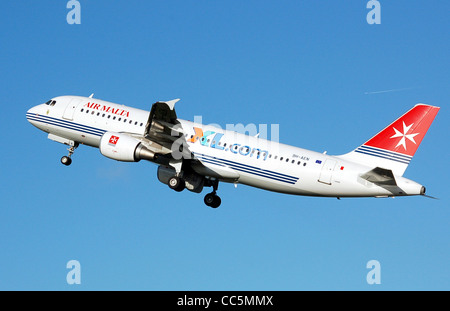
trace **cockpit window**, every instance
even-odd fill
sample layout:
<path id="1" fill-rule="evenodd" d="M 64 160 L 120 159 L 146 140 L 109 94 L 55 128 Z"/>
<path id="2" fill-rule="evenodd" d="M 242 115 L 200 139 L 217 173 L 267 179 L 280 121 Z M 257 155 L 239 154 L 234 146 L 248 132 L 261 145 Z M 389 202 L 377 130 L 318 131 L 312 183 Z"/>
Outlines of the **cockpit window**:
<path id="1" fill-rule="evenodd" d="M 56 103 L 56 101 L 54 100 L 50 100 L 45 103 L 45 104 L 50 106 L 54 106 Z"/>

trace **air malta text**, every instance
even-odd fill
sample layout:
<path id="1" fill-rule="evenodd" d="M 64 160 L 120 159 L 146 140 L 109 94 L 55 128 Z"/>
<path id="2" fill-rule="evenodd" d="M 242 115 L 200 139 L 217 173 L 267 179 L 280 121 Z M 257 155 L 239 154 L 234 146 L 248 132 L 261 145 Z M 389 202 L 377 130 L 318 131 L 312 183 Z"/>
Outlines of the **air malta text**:
<path id="1" fill-rule="evenodd" d="M 239 154 L 243 156 L 249 156 L 251 157 L 255 155 L 258 160 L 260 157 L 264 160 L 268 159 L 267 158 L 269 153 L 267 150 L 262 150 L 258 148 L 253 148 L 249 146 L 236 143 L 227 145 L 227 143 L 221 143 L 220 141 L 224 135 L 223 133 L 218 133 L 213 131 L 209 131 L 203 132 L 202 128 L 193 127 L 194 133 L 191 138 L 187 140 L 190 143 L 194 143 L 200 140 L 200 144 L 204 146 L 221 150 L 226 151 L 230 151 L 235 154 Z"/>
<path id="2" fill-rule="evenodd" d="M 118 108 L 114 108 L 109 106 L 88 102 L 90 103 L 85 104 L 84 107 L 112 114 L 125 117 L 129 117 L 130 114 L 129 111 L 122 109 Z"/>

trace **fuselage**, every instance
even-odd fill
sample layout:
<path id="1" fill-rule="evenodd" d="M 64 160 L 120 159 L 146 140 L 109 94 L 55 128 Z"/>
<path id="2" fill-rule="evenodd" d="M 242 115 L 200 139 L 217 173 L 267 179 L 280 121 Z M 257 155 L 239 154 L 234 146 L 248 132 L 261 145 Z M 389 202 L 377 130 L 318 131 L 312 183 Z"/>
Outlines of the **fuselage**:
<path id="1" fill-rule="evenodd" d="M 296 147 L 211 126 L 178 119 L 186 142 L 196 161 L 192 167 L 197 173 L 231 183 L 239 183 L 272 191 L 298 195 L 336 197 L 378 197 L 422 194 L 423 188 L 420 184 L 400 176 L 396 176 L 397 187 L 375 185 L 360 177 L 362 173 L 370 171 L 372 167 L 349 161 L 339 156 L 332 156 Z M 27 112 L 27 120 L 38 128 L 52 135 L 93 147 L 99 147 L 102 136 L 108 132 L 128 133 L 135 135 L 144 135 L 145 128 L 149 115 L 147 111 L 92 98 L 75 96 L 62 96 L 32 108 Z"/>

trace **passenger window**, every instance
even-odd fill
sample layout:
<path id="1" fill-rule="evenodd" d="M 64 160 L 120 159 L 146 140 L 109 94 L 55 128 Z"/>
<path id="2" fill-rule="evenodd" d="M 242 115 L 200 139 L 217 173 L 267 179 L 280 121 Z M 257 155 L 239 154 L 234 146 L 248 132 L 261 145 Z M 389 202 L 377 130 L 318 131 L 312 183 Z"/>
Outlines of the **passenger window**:
<path id="1" fill-rule="evenodd" d="M 280 157 L 280 161 L 284 160 L 283 159 L 283 157 Z"/>

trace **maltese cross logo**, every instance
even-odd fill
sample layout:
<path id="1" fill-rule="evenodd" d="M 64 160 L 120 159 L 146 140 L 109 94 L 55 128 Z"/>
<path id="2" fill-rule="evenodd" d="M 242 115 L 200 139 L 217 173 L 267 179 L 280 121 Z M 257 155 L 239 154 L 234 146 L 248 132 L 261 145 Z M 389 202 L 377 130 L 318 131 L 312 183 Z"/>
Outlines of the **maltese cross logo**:
<path id="1" fill-rule="evenodd" d="M 119 137 L 112 135 L 110 139 L 109 140 L 109 144 L 113 146 L 115 146 L 117 144 Z"/>
<path id="2" fill-rule="evenodd" d="M 389 138 L 394 138 L 401 137 L 401 138 L 396 146 L 397 147 L 401 145 L 402 145 L 406 152 L 407 149 L 406 144 L 406 138 L 415 144 L 416 144 L 414 137 L 420 133 L 407 134 L 410 129 L 413 125 L 413 124 L 406 126 L 404 122 L 403 123 L 403 133 L 398 130 L 394 127 L 393 128 L 395 132 L 395 134 Z"/>

